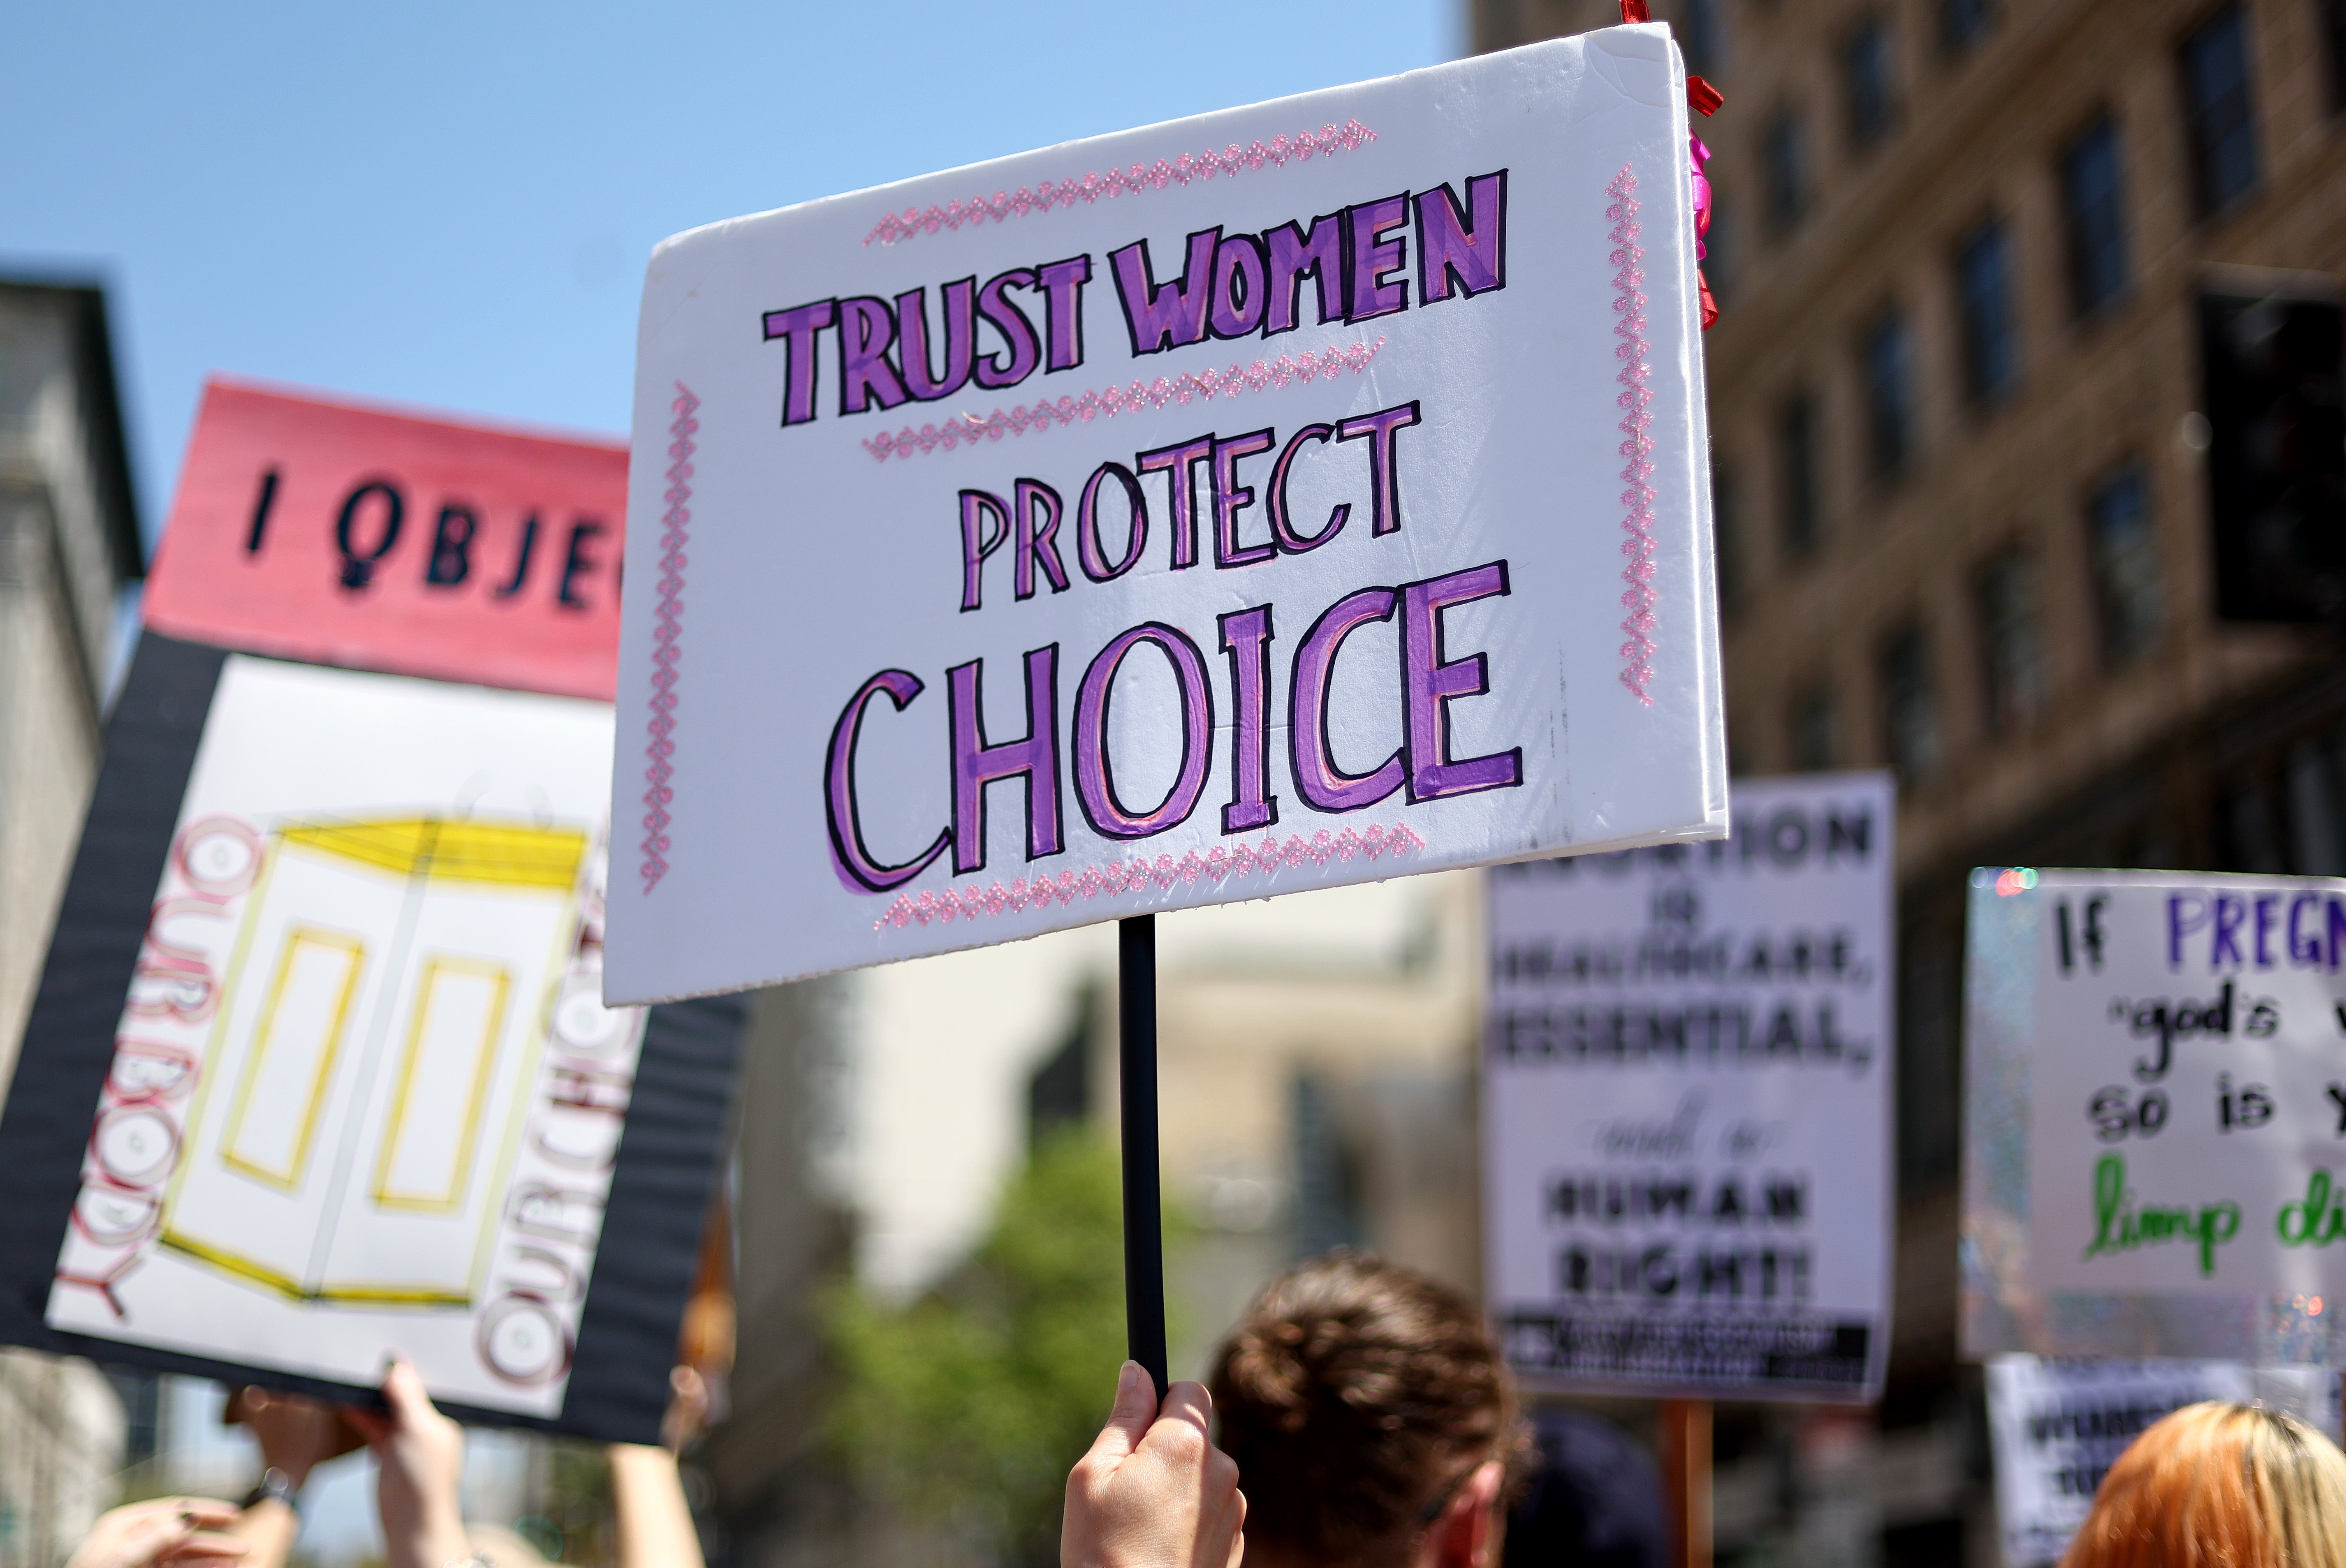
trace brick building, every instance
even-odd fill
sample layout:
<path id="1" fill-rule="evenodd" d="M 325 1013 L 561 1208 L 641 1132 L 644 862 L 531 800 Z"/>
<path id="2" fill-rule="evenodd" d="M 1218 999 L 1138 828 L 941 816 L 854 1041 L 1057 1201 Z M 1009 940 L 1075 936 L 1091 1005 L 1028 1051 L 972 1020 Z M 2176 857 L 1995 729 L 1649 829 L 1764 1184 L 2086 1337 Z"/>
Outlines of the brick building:
<path id="1" fill-rule="evenodd" d="M 1961 891 L 1968 867 L 2004 862 L 2346 873 L 2346 667 L 2337 656 L 2342 555 L 2334 298 L 2346 255 L 2346 4 L 2332 0 L 1655 0 L 1728 107 L 1701 127 L 1719 197 L 1710 274 L 1725 312 L 1708 341 L 1732 760 L 1742 773 L 1888 764 L 1901 776 L 1902 1052 L 1900 1301 L 1892 1387 L 1876 1429 L 1855 1439 L 1778 1412 L 1720 1416 L 1721 1560 L 1810 1542 L 1804 1561 L 1990 1562 L 1974 1373 L 1953 1360 Z M 1471 0 L 1474 46 L 1492 49 L 1612 23 L 1616 0 Z M 2287 408 L 2237 411 L 2225 371 L 2293 353 L 2320 361 Z M 2290 471 L 2279 496 L 2235 484 L 2240 463 Z"/>

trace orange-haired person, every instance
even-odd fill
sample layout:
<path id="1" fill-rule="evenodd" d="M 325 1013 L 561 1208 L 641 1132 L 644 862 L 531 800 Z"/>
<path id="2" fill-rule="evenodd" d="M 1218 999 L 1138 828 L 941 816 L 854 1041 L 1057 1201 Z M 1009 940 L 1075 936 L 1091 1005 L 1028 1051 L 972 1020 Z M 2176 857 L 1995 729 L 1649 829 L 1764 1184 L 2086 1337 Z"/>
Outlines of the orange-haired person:
<path id="1" fill-rule="evenodd" d="M 2258 1407 L 2210 1401 L 2178 1410 L 2150 1427 L 2112 1464 L 2061 1568 L 2346 1568 L 2346 1456 L 2322 1434 L 2293 1418 Z"/>

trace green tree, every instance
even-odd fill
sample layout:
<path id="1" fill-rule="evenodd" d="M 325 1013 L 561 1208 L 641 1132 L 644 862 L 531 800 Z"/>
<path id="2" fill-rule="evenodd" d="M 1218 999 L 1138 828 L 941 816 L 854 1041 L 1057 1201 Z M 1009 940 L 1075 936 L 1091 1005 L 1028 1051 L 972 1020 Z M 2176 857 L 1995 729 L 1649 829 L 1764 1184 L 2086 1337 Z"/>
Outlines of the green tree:
<path id="1" fill-rule="evenodd" d="M 891 1305 L 851 1286 L 832 1297 L 826 1320 L 842 1381 L 828 1429 L 850 1467 L 901 1512 L 946 1528 L 1005 1564 L 1054 1563 L 1065 1479 L 1103 1420 L 1124 1351 L 1119 1181 L 1115 1155 L 1095 1139 L 1069 1132 L 1049 1139 L 1003 1191 L 987 1234 L 971 1257 L 936 1288 L 905 1305 Z"/>

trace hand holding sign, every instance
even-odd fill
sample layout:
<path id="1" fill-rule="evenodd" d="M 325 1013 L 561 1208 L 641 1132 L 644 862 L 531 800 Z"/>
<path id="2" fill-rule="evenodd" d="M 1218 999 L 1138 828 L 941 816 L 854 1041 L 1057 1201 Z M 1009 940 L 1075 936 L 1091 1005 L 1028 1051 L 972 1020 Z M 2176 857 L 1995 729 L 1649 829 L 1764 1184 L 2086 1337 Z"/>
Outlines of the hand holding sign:
<path id="1" fill-rule="evenodd" d="M 1146 1371 L 1129 1360 L 1121 1370 L 1116 1401 L 1105 1428 L 1069 1476 L 1061 1543 L 1061 1568 L 1236 1568 L 1244 1554 L 1243 1523 L 1247 1509 L 1235 1464 L 1210 1441 L 1210 1397 L 1194 1381 L 1174 1384 L 1160 1404 Z"/>

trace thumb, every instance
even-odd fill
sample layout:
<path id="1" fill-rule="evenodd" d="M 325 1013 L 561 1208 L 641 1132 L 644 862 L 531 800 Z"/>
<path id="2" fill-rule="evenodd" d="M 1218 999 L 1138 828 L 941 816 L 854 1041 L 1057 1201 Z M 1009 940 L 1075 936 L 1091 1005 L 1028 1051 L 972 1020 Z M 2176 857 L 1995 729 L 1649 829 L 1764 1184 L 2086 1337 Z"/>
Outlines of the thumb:
<path id="1" fill-rule="evenodd" d="M 1158 1404 L 1151 1378 L 1138 1363 L 1127 1359 L 1121 1369 L 1116 1399 L 1108 1418 L 1086 1458 L 1112 1462 L 1122 1461 L 1137 1448 L 1156 1417 Z"/>
<path id="2" fill-rule="evenodd" d="M 382 1391 L 394 1423 L 403 1426 L 412 1425 L 419 1416 L 434 1410 L 419 1375 L 405 1357 L 397 1357 L 389 1363 L 382 1387 Z"/>

